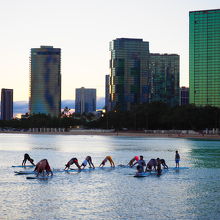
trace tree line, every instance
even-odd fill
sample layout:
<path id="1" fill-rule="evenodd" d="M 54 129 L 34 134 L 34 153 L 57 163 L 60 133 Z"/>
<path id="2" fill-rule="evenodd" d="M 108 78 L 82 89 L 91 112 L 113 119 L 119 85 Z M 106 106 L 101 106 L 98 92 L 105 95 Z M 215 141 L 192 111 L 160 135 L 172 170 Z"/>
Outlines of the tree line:
<path id="1" fill-rule="evenodd" d="M 143 104 L 135 106 L 131 111 L 123 112 L 116 109 L 102 114 L 99 118 L 91 114 L 86 114 L 80 115 L 74 114 L 65 114 L 65 112 L 59 117 L 52 117 L 48 115 L 40 114 L 33 115 L 22 119 L 15 119 L 7 121 L 0 121 L 0 127 L 17 128 L 27 129 L 30 128 L 67 128 L 80 126 L 84 128 L 89 128 L 114 129 L 118 130 L 122 129 L 135 130 L 155 130 L 160 129 L 167 130 L 165 129 L 186 130 L 200 130 L 218 128 L 220 127 L 220 108 L 208 106 L 204 107 L 197 107 L 194 105 L 187 105 L 171 107 L 164 103 L 158 103 Z"/>

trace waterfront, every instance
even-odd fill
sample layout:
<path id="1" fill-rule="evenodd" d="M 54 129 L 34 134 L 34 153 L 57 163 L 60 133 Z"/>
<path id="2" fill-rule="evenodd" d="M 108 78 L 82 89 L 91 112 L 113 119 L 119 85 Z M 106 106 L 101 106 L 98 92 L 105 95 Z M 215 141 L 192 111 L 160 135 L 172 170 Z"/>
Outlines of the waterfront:
<path id="1" fill-rule="evenodd" d="M 219 219 L 220 213 L 219 209 L 220 203 L 220 141 L 195 140 L 176 138 L 106 136 L 78 135 L 48 135 L 14 134 L 0 134 L 0 201 L 1 205 L 0 212 L 0 219 Z M 187 170 L 171 171 L 159 177 L 151 176 L 141 179 L 133 178 L 134 170 L 126 168 L 107 169 L 88 172 L 55 174 L 53 178 L 47 181 L 31 180 L 26 180 L 25 176 L 15 176 L 13 172 L 22 168 L 11 168 L 11 165 L 17 165 L 21 163 L 24 153 L 29 153 L 37 161 L 46 157 L 53 168 L 62 168 L 67 161 L 75 155 L 81 162 L 87 155 L 91 155 L 96 166 L 100 164 L 101 160 L 107 155 L 111 155 L 117 164 L 126 164 L 135 155 L 144 155 L 146 161 L 152 158 L 160 157 L 166 159 L 168 166 L 174 166 L 174 160 L 175 150 L 179 150 L 181 157 L 181 166 L 191 167 Z"/>

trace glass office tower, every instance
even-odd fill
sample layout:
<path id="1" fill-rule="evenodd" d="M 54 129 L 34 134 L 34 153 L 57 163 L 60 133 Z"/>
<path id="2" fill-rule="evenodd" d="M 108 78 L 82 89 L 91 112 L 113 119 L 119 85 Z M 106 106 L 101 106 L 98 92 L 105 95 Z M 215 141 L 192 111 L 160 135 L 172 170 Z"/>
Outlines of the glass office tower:
<path id="1" fill-rule="evenodd" d="M 181 107 L 182 105 L 186 105 L 189 104 L 189 88 L 185 87 L 181 87 L 180 90 L 180 103 Z"/>
<path id="2" fill-rule="evenodd" d="M 152 53 L 150 54 L 149 71 L 149 85 L 150 89 L 149 96 L 149 101 L 152 102 L 162 102 L 167 104 L 170 106 L 175 106 L 179 105 L 179 74 L 180 76 L 179 69 L 179 55 L 175 54 L 157 54 Z"/>
<path id="3" fill-rule="evenodd" d="M 81 114 L 85 113 L 94 112 L 96 111 L 96 89 L 87 89 L 83 87 L 76 89 L 75 104 L 75 112 Z"/>
<path id="4" fill-rule="evenodd" d="M 1 120 L 9 120 L 13 118 L 13 89 L 4 89 L 4 87 L 1 91 Z"/>
<path id="5" fill-rule="evenodd" d="M 110 43 L 111 58 L 110 63 L 110 70 L 111 68 L 110 77 L 110 94 L 111 110 L 115 110 L 128 111 L 135 107 L 138 104 L 148 102 L 148 90 L 149 92 L 148 83 L 148 79 L 149 47 L 149 43 L 145 42 L 141 39 L 118 38 Z"/>
<path id="6" fill-rule="evenodd" d="M 31 49 L 31 53 L 30 76 L 30 89 L 29 106 L 30 114 L 36 114 L 41 113 L 49 115 L 59 117 L 61 110 L 61 49 L 57 48 L 53 48 L 52 46 L 42 46 L 39 48 L 35 48 Z"/>
<path id="7" fill-rule="evenodd" d="M 209 105 L 213 106 L 220 107 L 220 8 L 215 10 L 191 11 L 189 14 L 190 21 L 189 28 L 189 74 L 190 96 L 190 103 L 199 106 L 204 106 Z"/>

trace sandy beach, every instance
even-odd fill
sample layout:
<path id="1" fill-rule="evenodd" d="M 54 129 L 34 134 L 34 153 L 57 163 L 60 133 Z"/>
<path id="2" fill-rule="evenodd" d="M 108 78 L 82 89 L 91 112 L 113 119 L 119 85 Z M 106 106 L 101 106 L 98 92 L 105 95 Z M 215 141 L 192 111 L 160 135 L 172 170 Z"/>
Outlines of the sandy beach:
<path id="1" fill-rule="evenodd" d="M 164 138 L 180 138 L 199 139 L 203 139 L 220 140 L 220 135 L 208 134 L 163 134 L 155 133 L 157 134 L 149 133 L 134 131 L 129 131 L 109 132 L 103 132 L 92 130 L 91 131 L 85 130 L 78 130 L 80 131 L 74 130 L 76 131 L 64 132 L 32 132 L 26 131 L 28 132 L 18 131 L 0 131 L 1 134 L 7 133 L 8 134 L 14 134 L 12 133 L 19 134 L 31 134 L 50 135 L 90 135 L 118 136 L 138 137 L 146 137 L 153 138 L 151 137 Z"/>

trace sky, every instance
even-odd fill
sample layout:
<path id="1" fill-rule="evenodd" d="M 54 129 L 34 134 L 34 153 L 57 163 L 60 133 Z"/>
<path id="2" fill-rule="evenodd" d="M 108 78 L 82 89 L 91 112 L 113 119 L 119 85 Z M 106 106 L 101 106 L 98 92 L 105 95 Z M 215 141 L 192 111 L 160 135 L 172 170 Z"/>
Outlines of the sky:
<path id="1" fill-rule="evenodd" d="M 109 61 L 110 57 L 109 46 L 110 41 L 117 38 L 141 38 L 145 41 L 149 41 L 150 45 L 150 52 L 155 53 L 175 53 L 180 55 L 180 86 L 188 86 L 188 33 L 189 11 L 220 8 L 220 0 L 110 0 L 16 0 L 0 0 L 0 37 L 1 41 L 0 60 L 0 88 L 9 88 L 14 89 L 14 101 L 28 101 L 29 93 L 29 63 L 30 49 L 39 47 L 42 45 L 51 45 L 62 50 L 61 60 L 62 88 L 62 100 L 75 100 L 75 89 L 80 87 L 93 88 L 97 88 L 97 97 L 104 97 L 105 93 L 105 75 L 109 73 Z"/>

